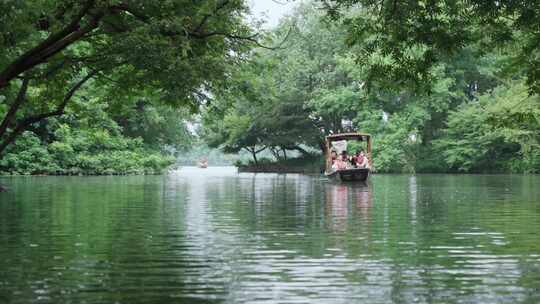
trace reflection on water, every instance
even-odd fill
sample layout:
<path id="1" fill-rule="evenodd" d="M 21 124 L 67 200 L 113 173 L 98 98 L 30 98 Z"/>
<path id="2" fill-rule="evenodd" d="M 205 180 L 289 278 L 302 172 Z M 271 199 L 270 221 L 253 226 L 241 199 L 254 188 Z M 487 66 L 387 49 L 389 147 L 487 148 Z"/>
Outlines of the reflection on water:
<path id="1" fill-rule="evenodd" d="M 325 187 L 327 218 L 332 222 L 331 230 L 336 231 L 346 231 L 347 222 L 349 218 L 349 213 L 352 213 L 351 217 L 355 218 L 354 224 L 368 225 L 370 222 L 369 215 L 370 209 L 372 206 L 372 193 L 370 187 L 367 183 L 327 183 Z"/>
<path id="2" fill-rule="evenodd" d="M 263 174 L 237 174 L 233 168 L 184 168 L 165 176 L 109 177 L 21 177 L 0 179 L 13 190 L 0 196 L 0 303 L 339 303 L 363 302 L 378 303 L 442 302 L 449 303 L 540 303 L 540 176 L 516 176 L 374 175 L 368 184 L 332 183 L 319 176 Z"/>

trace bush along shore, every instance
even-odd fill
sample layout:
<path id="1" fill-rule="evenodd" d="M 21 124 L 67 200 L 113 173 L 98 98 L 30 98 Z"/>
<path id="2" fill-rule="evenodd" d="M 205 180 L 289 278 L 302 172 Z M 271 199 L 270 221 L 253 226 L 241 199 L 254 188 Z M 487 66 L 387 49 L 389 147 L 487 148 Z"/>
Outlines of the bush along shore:
<path id="1" fill-rule="evenodd" d="M 238 161 L 234 165 L 238 168 L 238 172 L 265 173 L 303 173 L 308 174 L 323 173 L 325 169 L 325 161 L 323 155 L 317 154 L 315 155 L 303 156 L 292 158 L 275 160 L 275 159 L 262 158 L 257 161 L 251 160 L 247 162 Z M 409 167 L 405 166 L 401 168 L 397 168 L 385 166 L 388 159 L 387 154 L 383 151 L 379 151 L 379 155 L 375 154 L 373 158 L 373 165 L 372 172 L 393 174 L 397 173 L 412 174 L 416 173 L 423 174 L 438 174 L 442 173 L 449 174 L 463 173 L 468 174 L 507 174 L 518 173 L 523 174 L 526 170 L 521 170 L 509 168 L 502 163 L 499 168 L 484 167 L 464 172 L 439 166 L 435 166 L 435 162 L 431 163 L 433 166 L 423 165 L 425 166 Z M 429 159 L 427 159 L 424 164 L 430 164 Z M 374 148 L 377 152 L 377 147 Z"/>
<path id="2" fill-rule="evenodd" d="M 143 174 L 161 174 L 175 162 L 175 157 L 145 148 L 141 140 L 119 137 L 112 137 L 105 135 L 73 138 L 71 137 L 61 141 L 56 141 L 49 144 L 43 144 L 33 132 L 26 132 L 0 159 L 0 175 L 120 175 Z"/>
<path id="3" fill-rule="evenodd" d="M 313 155 L 309 156 L 306 156 L 295 158 L 272 160 L 265 158 L 258 160 L 255 164 L 254 160 L 247 163 L 238 162 L 234 164 L 238 168 L 238 172 L 268 173 L 320 173 L 324 171 L 324 158 L 320 155 Z"/>

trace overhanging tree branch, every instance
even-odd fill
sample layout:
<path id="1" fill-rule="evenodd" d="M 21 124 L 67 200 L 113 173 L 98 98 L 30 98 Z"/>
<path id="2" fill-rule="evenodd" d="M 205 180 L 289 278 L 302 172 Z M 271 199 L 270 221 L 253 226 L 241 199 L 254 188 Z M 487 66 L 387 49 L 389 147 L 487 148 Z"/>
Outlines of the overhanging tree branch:
<path id="1" fill-rule="evenodd" d="M 51 35 L 36 46 L 20 56 L 0 72 L 0 88 L 6 87 L 11 80 L 20 74 L 28 70 L 41 63 L 53 55 L 61 51 L 66 47 L 83 36 L 88 32 L 97 26 L 97 21 L 93 17 L 88 26 L 83 29 L 80 28 L 80 23 L 82 20 L 95 5 L 95 0 L 87 0 L 81 9 L 67 26 L 58 32 Z"/>
<path id="2" fill-rule="evenodd" d="M 114 12 L 123 11 L 128 13 L 140 21 L 144 22 L 145 23 L 149 23 L 150 21 L 150 17 L 139 12 L 125 3 L 118 3 L 120 4 L 113 5 L 109 8 Z"/>
<path id="3" fill-rule="evenodd" d="M 202 19 L 198 26 L 195 28 L 194 32 L 197 32 L 201 30 L 208 20 L 208 19 L 214 15 L 216 15 L 220 10 L 224 8 L 228 5 L 230 1 L 229 0 L 225 0 L 218 4 L 212 14 L 205 14 Z"/>
<path id="4" fill-rule="evenodd" d="M 3 135 L 12 121 L 15 117 L 16 113 L 19 108 L 24 102 L 26 98 L 26 93 L 28 88 L 28 84 L 30 79 L 26 76 L 23 80 L 21 87 L 15 100 L 12 105 L 11 105 L 2 122 L 0 125 L 0 135 Z"/>
<path id="5" fill-rule="evenodd" d="M 256 38 L 260 36 L 259 33 L 251 35 L 240 35 L 232 33 L 218 31 L 204 32 L 203 28 L 210 18 L 217 15 L 219 11 L 225 8 L 230 2 L 229 0 L 225 0 L 216 6 L 216 9 L 210 14 L 203 15 L 202 19 L 194 29 L 188 29 L 185 31 L 161 30 L 162 35 L 171 37 L 180 35 L 185 36 L 185 35 L 197 39 L 206 39 L 215 36 L 220 36 L 236 40 L 242 40 L 251 42 L 259 47 L 272 50 L 280 48 L 288 38 L 292 30 L 292 26 L 284 40 L 276 47 L 265 46 Z M 135 9 L 124 3 L 111 6 L 111 11 L 125 11 L 140 21 L 146 23 L 150 23 L 150 17 L 139 12 Z"/>
<path id="6" fill-rule="evenodd" d="M 36 115 L 30 116 L 19 121 L 16 126 L 4 140 L 0 144 L 0 155 L 10 143 L 12 143 L 15 139 L 19 135 L 33 124 L 50 117 L 63 115 L 66 107 L 69 101 L 80 88 L 89 80 L 99 72 L 98 70 L 93 70 L 86 76 L 75 84 L 65 95 L 61 103 L 53 111 Z"/>
<path id="7" fill-rule="evenodd" d="M 280 48 L 285 42 L 288 38 L 292 30 L 292 27 L 287 34 L 285 38 L 278 46 L 274 47 L 267 46 L 263 44 L 256 38 L 261 35 L 258 33 L 251 35 L 245 36 L 231 33 L 221 32 L 209 32 L 205 33 L 193 32 L 188 33 L 188 35 L 194 38 L 199 39 L 204 39 L 215 36 L 220 36 L 231 39 L 236 40 L 242 40 L 251 42 L 258 47 L 271 50 L 275 50 Z"/>

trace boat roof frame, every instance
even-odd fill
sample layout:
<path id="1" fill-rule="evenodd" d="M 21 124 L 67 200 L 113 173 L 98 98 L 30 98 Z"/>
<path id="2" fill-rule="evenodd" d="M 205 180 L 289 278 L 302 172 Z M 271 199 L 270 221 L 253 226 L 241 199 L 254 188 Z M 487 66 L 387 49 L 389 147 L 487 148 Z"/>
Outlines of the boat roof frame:
<path id="1" fill-rule="evenodd" d="M 331 142 L 343 140 L 353 140 L 362 141 L 367 140 L 365 141 L 370 141 L 371 136 L 370 134 L 354 132 L 351 132 L 347 133 L 342 133 L 334 134 L 326 136 L 326 140 L 327 142 Z"/>
<path id="2" fill-rule="evenodd" d="M 344 140 L 348 140 L 365 141 L 367 145 L 367 151 L 368 159 L 370 166 L 372 166 L 371 159 L 371 136 L 370 134 L 355 132 L 349 132 L 347 133 L 342 133 L 332 134 L 325 137 L 326 143 L 325 151 L 326 165 L 326 172 L 331 172 L 332 161 L 331 156 L 331 143 L 335 141 Z"/>

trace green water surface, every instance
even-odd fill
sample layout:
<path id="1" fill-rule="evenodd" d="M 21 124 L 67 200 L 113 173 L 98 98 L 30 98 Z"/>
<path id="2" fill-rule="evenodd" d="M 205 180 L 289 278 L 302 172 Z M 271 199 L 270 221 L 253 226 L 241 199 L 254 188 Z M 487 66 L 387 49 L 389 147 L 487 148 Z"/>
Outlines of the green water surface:
<path id="1" fill-rule="evenodd" d="M 234 168 L 184 168 L 163 176 L 99 177 L 0 177 L 0 183 L 11 190 L 0 194 L 0 303 L 540 303 L 540 176 L 480 175 L 374 175 L 366 185 L 331 183 L 321 176 L 262 174 L 237 174 Z"/>

